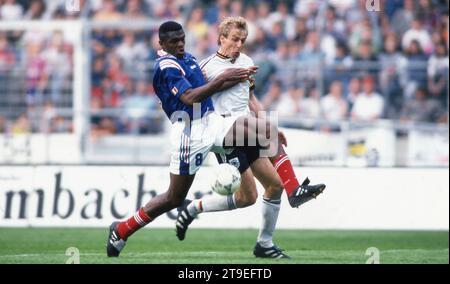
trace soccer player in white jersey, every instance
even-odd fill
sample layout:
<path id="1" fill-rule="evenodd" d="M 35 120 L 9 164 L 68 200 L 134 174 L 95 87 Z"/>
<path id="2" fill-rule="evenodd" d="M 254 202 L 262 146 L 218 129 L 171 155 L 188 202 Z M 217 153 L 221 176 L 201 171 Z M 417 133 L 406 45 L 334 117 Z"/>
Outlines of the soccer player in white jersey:
<path id="1" fill-rule="evenodd" d="M 229 163 L 236 166 L 241 171 L 241 188 L 234 194 L 227 196 L 212 195 L 191 202 L 180 211 L 177 220 L 177 235 L 180 240 L 184 239 L 189 225 L 198 214 L 204 212 L 223 211 L 246 207 L 256 203 L 257 193 L 254 177 L 258 179 L 265 189 L 262 207 L 263 221 L 253 253 L 256 257 L 271 258 L 289 258 L 282 250 L 273 243 L 273 235 L 277 222 L 283 188 L 287 190 L 290 206 L 296 207 L 316 197 L 325 189 L 325 184 L 309 185 L 308 179 L 300 186 L 288 158 L 281 145 L 277 155 L 270 160 L 266 157 L 260 157 L 260 148 L 244 146 L 235 148 L 231 154 L 216 154 L 219 163 Z M 219 51 L 199 64 L 208 82 L 213 80 L 227 69 L 232 68 L 248 68 L 254 66 L 253 59 L 241 52 L 243 46 L 248 35 L 246 21 L 241 17 L 231 17 L 224 20 L 219 27 Z M 216 112 L 223 116 L 250 116 L 251 112 L 257 113 L 263 110 L 253 92 L 254 87 L 253 82 L 246 80 L 226 90 L 225 86 L 212 96 L 213 104 Z M 281 132 L 280 141 L 286 145 L 286 139 Z"/>

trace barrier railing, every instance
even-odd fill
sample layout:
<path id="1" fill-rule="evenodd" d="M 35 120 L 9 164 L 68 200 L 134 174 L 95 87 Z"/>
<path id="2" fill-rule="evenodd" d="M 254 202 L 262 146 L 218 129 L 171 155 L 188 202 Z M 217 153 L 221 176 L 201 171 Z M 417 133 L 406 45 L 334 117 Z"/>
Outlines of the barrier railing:
<path id="1" fill-rule="evenodd" d="M 132 117 L 126 116 L 123 109 L 101 110 L 82 114 L 91 122 L 89 130 L 80 136 L 72 131 L 54 131 L 64 118 L 68 121 L 75 115 L 71 109 L 53 111 L 40 118 L 44 132 L 39 133 L 11 133 L 0 135 L 0 164 L 118 164 L 167 165 L 170 157 L 170 123 L 161 111 L 154 111 L 143 115 Z M 294 117 L 279 117 L 279 129 L 285 133 L 288 140 L 288 152 L 293 164 L 306 166 L 373 167 L 403 167 L 407 166 L 448 167 L 448 138 L 449 130 L 448 125 L 381 120 L 374 122 L 356 122 L 348 120 L 332 121 L 298 116 Z M 133 131 L 120 133 L 112 131 L 124 119 L 128 119 Z M 152 127 L 141 127 L 147 123 Z"/>

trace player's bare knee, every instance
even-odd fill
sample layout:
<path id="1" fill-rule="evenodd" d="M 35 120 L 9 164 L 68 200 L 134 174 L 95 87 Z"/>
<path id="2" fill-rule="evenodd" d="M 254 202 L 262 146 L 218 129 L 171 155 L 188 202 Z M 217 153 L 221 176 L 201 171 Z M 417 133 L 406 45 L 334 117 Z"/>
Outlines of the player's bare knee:
<path id="1" fill-rule="evenodd" d="M 242 188 L 241 186 L 241 189 L 235 194 L 235 198 L 236 204 L 238 208 L 242 208 L 247 207 L 253 205 L 256 201 L 257 197 L 257 193 L 256 188 L 250 188 L 252 187 L 246 188 Z"/>
<path id="2" fill-rule="evenodd" d="M 274 180 L 265 188 L 266 194 L 264 195 L 268 197 L 271 199 L 280 199 L 282 195 L 284 189 L 282 184 L 281 181 L 278 181 Z"/>
<path id="3" fill-rule="evenodd" d="M 256 203 L 256 202 L 258 195 L 256 191 L 254 191 L 254 193 L 253 191 L 249 197 L 248 202 L 248 206 L 250 206 Z"/>
<path id="4" fill-rule="evenodd" d="M 246 194 L 243 199 L 241 205 L 241 207 L 247 207 L 252 205 L 256 203 L 257 197 L 257 192 L 255 191 L 257 190 L 246 193 Z"/>

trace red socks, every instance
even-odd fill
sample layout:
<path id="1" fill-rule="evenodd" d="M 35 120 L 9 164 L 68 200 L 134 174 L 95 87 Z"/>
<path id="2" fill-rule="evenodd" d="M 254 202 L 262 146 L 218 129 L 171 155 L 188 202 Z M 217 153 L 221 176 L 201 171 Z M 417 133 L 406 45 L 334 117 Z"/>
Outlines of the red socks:
<path id="1" fill-rule="evenodd" d="M 135 214 L 135 215 L 131 217 L 127 220 L 120 223 L 117 226 L 118 233 L 120 238 L 126 241 L 128 237 L 141 228 L 145 226 L 153 220 L 144 212 L 143 208 L 140 208 Z"/>
<path id="2" fill-rule="evenodd" d="M 300 186 L 296 176 L 289 158 L 286 154 L 280 154 L 273 163 L 274 166 L 283 183 L 283 185 L 288 195 L 289 196 L 290 196 L 292 192 Z"/>

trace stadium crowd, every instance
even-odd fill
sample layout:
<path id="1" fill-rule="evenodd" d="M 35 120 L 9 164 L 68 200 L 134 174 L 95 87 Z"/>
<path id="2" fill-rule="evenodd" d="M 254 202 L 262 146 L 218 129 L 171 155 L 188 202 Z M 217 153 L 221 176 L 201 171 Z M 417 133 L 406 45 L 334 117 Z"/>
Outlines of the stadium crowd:
<path id="1" fill-rule="evenodd" d="M 187 44 L 186 49 L 201 60 L 217 51 L 217 25 L 225 16 L 242 16 L 247 20 L 249 31 L 245 51 L 261 67 L 256 77 L 256 94 L 268 110 L 277 110 L 280 116 L 293 117 L 305 117 L 336 121 L 344 120 L 373 121 L 381 118 L 414 122 L 448 123 L 448 47 L 448 0 L 381 0 L 381 12 L 367 11 L 365 0 L 327 0 L 254 1 L 220 0 L 216 1 L 166 0 L 80 0 L 80 12 L 70 14 L 65 8 L 66 0 L 0 0 L 0 21 L 21 20 L 74 19 L 84 17 L 97 21 L 159 20 L 174 19 L 184 24 Z M 48 34 L 27 31 L 22 33 L 0 31 L 0 130 L 18 133 L 35 131 L 68 132 L 73 128 L 67 119 L 54 114 L 55 108 L 72 106 L 71 97 L 72 63 L 73 45 L 68 35 L 58 31 Z M 91 118 L 92 130 L 103 134 L 124 133 L 156 133 L 162 130 L 162 120 L 147 115 L 160 107 L 151 86 L 152 69 L 159 45 L 155 26 L 154 30 L 94 29 L 91 38 L 91 109 L 94 113 Z M 121 117 L 94 115 L 105 109 L 122 109 Z M 52 117 L 50 126 L 33 116 L 37 113 Z M 13 111 L 11 116 L 5 109 L 21 106 L 26 110 L 22 113 Z"/>

